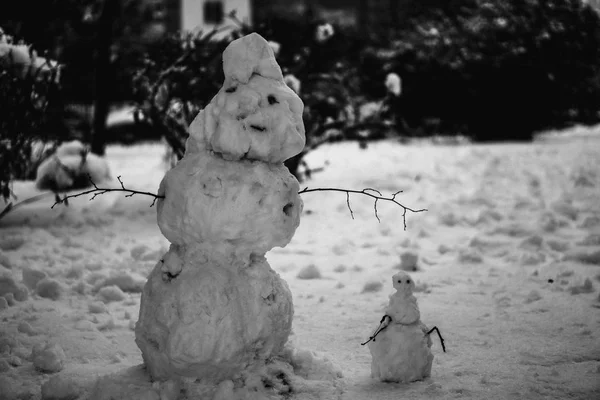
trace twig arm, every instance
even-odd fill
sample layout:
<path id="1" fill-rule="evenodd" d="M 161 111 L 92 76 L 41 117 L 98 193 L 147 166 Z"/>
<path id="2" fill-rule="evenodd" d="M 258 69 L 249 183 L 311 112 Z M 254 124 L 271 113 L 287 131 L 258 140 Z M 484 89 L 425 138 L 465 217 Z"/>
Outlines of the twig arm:
<path id="1" fill-rule="evenodd" d="M 123 192 L 128 193 L 125 197 L 131 197 L 135 194 L 146 195 L 150 196 L 154 198 L 152 203 L 151 203 L 150 207 L 154 206 L 157 199 L 165 198 L 164 196 L 155 194 L 150 192 L 146 192 L 129 189 L 125 187 L 120 175 L 117 178 L 122 188 L 99 188 L 88 174 L 89 179 L 91 183 L 94 188 L 86 191 L 82 192 L 76 194 L 68 195 L 62 198 L 57 194 L 56 198 L 56 202 L 50 207 L 53 208 L 58 204 L 63 204 L 68 205 L 68 199 L 78 197 L 89 194 L 94 194 L 89 200 L 93 200 L 97 196 L 110 192 Z"/>
<path id="2" fill-rule="evenodd" d="M 397 191 L 390 197 L 385 197 L 378 190 L 370 188 L 366 188 L 362 190 L 357 190 L 334 188 L 318 188 L 310 189 L 307 187 L 300 191 L 299 194 L 314 192 L 329 191 L 341 192 L 346 193 L 346 203 L 353 219 L 354 219 L 353 211 L 350 205 L 349 196 L 351 194 L 358 194 L 365 195 L 374 199 L 375 199 L 374 206 L 374 212 L 378 221 L 381 222 L 378 213 L 377 205 L 379 201 L 388 201 L 394 203 L 403 208 L 403 216 L 404 230 L 407 230 L 406 219 L 406 215 L 408 211 L 415 213 L 425 212 L 428 209 L 415 209 L 407 207 L 396 200 L 396 196 L 403 191 Z"/>

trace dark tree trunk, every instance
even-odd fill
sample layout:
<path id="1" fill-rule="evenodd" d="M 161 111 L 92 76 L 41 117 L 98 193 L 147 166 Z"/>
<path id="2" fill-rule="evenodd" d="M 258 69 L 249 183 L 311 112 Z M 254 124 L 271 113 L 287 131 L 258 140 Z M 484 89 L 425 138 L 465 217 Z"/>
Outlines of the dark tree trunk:
<path id="1" fill-rule="evenodd" d="M 96 154 L 100 155 L 104 155 L 105 151 L 106 127 L 106 123 L 110 105 L 111 92 L 113 84 L 111 76 L 111 47 L 113 39 L 113 23 L 117 18 L 119 8 L 120 0 L 105 0 L 102 13 L 98 20 L 97 43 L 97 51 L 95 81 L 95 88 L 94 111 L 93 128 L 91 142 L 91 151 Z"/>

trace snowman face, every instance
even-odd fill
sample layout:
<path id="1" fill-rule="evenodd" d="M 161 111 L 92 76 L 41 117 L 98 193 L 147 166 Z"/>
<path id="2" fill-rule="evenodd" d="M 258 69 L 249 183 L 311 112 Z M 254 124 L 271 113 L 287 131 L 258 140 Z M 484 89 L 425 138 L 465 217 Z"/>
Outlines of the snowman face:
<path id="1" fill-rule="evenodd" d="M 216 103 L 213 109 L 213 113 L 215 120 L 215 132 L 211 139 L 214 151 L 270 162 L 280 162 L 300 152 L 304 146 L 305 135 L 302 117 L 303 104 L 300 98 L 282 81 L 266 78 L 255 73 L 246 84 L 241 83 L 234 80 L 228 80 L 215 99 Z"/>
<path id="2" fill-rule="evenodd" d="M 393 286 L 399 293 L 403 293 L 408 295 L 412 294 L 415 287 L 415 284 L 411 277 L 405 272 L 401 271 L 392 276 L 393 282 Z"/>

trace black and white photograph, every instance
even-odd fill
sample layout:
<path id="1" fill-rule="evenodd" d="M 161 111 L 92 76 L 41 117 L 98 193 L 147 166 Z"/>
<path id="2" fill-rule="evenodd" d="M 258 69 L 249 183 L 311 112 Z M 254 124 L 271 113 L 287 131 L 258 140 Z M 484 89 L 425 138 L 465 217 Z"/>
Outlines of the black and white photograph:
<path id="1" fill-rule="evenodd" d="M 600 400 L 600 0 L 1 0 L 0 5 L 0 400 Z"/>

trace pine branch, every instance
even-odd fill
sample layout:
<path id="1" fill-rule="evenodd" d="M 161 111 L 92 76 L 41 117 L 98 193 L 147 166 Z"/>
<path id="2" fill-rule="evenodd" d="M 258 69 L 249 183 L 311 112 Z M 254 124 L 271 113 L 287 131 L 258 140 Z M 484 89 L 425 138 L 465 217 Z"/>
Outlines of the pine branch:
<path id="1" fill-rule="evenodd" d="M 391 197 L 384 197 L 381 192 L 375 189 L 370 188 L 366 188 L 362 190 L 355 190 L 335 188 L 320 188 L 310 189 L 307 187 L 300 191 L 299 194 L 324 191 L 333 191 L 346 193 L 346 202 L 352 218 L 354 219 L 353 211 L 350 205 L 350 194 L 361 194 L 375 199 L 374 204 L 374 212 L 378 221 L 381 222 L 378 213 L 377 205 L 379 200 L 392 202 L 403 208 L 403 216 L 404 230 L 407 230 L 406 215 L 408 211 L 415 213 L 425 212 L 428 209 L 413 209 L 405 206 L 396 200 L 396 196 L 403 192 L 401 191 L 394 192 Z"/>
<path id="2" fill-rule="evenodd" d="M 122 188 L 101 188 L 97 186 L 89 175 L 88 176 L 90 181 L 94 188 L 86 191 L 71 195 L 68 195 L 61 199 L 57 193 L 56 196 L 56 201 L 51 208 L 53 208 L 58 204 L 63 204 L 68 205 L 68 199 L 74 198 L 88 194 L 93 194 L 93 196 L 89 199 L 90 201 L 94 199 L 98 196 L 110 192 L 122 192 L 129 193 L 124 197 L 131 197 L 136 194 L 152 196 L 154 198 L 152 203 L 151 203 L 150 207 L 154 206 L 157 199 L 164 198 L 164 196 L 148 192 L 145 192 L 129 189 L 125 187 L 120 175 L 117 178 Z"/>

